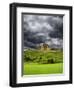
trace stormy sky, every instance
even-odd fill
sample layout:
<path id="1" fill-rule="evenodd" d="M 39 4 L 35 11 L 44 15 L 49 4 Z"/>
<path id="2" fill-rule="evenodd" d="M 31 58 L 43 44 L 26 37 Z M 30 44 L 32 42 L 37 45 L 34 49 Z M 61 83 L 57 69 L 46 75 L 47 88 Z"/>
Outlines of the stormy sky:
<path id="1" fill-rule="evenodd" d="M 63 16 L 55 15 L 33 15 L 23 14 L 22 17 L 23 22 L 22 20 L 22 22 L 23 26 L 22 24 L 23 32 L 23 37 L 24 41 L 23 39 L 24 44 L 24 48 L 37 48 L 41 43 L 45 43 L 49 45 L 50 48 L 62 48 L 63 46 Z"/>

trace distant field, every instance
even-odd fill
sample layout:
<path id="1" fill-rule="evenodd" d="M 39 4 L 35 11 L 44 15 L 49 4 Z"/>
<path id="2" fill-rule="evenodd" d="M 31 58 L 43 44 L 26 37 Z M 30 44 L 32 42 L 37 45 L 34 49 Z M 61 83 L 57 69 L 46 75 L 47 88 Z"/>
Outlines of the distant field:
<path id="1" fill-rule="evenodd" d="M 24 55 L 23 60 L 24 60 L 23 65 L 23 74 L 26 75 L 41 74 L 53 74 L 62 73 L 63 71 L 63 51 L 61 50 L 53 50 L 47 51 L 33 50 L 26 50 L 28 51 L 24 51 Z"/>
<path id="2" fill-rule="evenodd" d="M 24 65 L 23 74 L 25 75 L 29 75 L 42 74 L 56 74 L 64 72 L 63 71 L 63 63 L 49 64 L 39 64 L 31 63 L 27 63 L 25 64 Z"/>

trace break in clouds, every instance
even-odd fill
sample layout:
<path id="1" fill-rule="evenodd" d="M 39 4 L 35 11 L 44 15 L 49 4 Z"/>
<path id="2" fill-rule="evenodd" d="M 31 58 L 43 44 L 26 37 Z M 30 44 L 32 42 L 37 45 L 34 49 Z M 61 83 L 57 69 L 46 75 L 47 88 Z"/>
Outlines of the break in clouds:
<path id="1" fill-rule="evenodd" d="M 23 26 L 22 24 L 23 28 L 24 40 L 24 48 L 38 48 L 36 47 L 42 43 L 45 43 L 49 45 L 50 48 L 63 48 L 63 16 L 55 15 L 29 15 L 23 14 L 23 18 L 22 16 L 23 20 Z"/>

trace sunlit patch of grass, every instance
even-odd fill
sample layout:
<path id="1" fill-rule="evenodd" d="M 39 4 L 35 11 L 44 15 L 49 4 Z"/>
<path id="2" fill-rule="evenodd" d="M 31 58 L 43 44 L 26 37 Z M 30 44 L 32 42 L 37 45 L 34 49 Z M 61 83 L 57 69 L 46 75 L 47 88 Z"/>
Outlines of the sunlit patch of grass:
<path id="1" fill-rule="evenodd" d="M 24 63 L 23 75 L 29 75 L 42 74 L 56 74 L 63 73 L 63 63 L 59 63 L 51 64 L 39 64 L 35 63 L 37 64 L 33 63 Z"/>

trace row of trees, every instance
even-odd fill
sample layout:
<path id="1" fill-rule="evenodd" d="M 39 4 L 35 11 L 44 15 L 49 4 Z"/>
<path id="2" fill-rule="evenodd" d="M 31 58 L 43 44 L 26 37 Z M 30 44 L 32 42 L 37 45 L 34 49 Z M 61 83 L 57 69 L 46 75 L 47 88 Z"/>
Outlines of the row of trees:
<path id="1" fill-rule="evenodd" d="M 24 54 L 24 61 L 27 62 L 39 63 L 44 64 L 54 63 L 58 63 L 63 62 L 63 56 L 62 52 L 46 52 L 46 53 L 35 51 L 25 51 Z"/>

